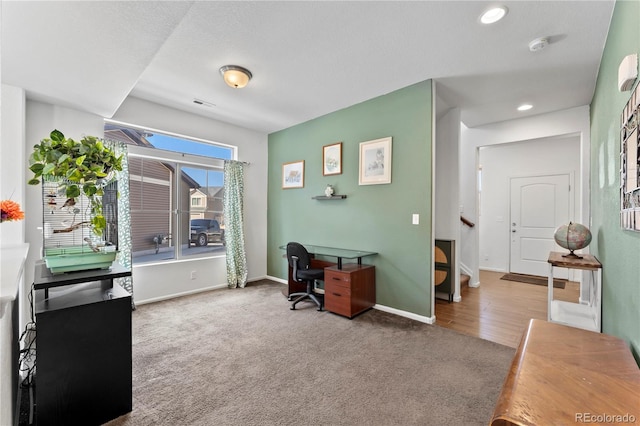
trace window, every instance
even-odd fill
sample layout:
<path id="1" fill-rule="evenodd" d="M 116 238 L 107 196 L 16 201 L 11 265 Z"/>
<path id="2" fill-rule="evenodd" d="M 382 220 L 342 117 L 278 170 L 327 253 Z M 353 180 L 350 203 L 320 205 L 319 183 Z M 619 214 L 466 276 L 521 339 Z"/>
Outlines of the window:
<path id="1" fill-rule="evenodd" d="M 172 260 L 197 256 L 218 256 L 226 254 L 222 205 L 224 192 L 223 160 L 234 158 L 235 148 L 227 146 L 128 127 L 105 123 L 105 138 L 123 141 L 129 145 L 129 181 L 132 245 L 132 256 L 134 264 Z"/>

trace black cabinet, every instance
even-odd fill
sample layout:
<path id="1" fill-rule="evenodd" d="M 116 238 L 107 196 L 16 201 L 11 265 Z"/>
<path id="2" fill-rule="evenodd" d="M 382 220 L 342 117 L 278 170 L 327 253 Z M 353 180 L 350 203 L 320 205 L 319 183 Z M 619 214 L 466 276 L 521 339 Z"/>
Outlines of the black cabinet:
<path id="1" fill-rule="evenodd" d="M 36 290 L 35 308 L 37 329 L 36 342 L 36 419 L 38 425 L 98 425 L 132 411 L 132 369 L 131 296 L 118 285 L 113 286 L 109 271 L 95 272 L 100 281 L 90 281 L 61 286 L 60 280 L 73 281 L 74 273 L 51 277 L 49 281 L 57 283 L 45 289 Z M 40 273 L 36 267 L 36 282 Z"/>
<path id="2" fill-rule="evenodd" d="M 439 294 L 446 296 L 448 301 L 452 302 L 455 290 L 455 281 L 454 277 L 455 269 L 455 240 L 440 240 L 436 239 L 435 242 L 434 252 L 435 266 L 435 287 L 436 297 Z"/>

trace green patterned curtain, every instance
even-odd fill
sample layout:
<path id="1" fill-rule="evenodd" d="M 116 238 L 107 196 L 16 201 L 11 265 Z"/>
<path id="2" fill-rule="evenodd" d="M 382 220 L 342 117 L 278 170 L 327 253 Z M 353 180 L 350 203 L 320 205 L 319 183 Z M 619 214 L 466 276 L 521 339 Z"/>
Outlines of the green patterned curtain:
<path id="1" fill-rule="evenodd" d="M 131 227 L 130 204 L 129 179 L 128 156 L 127 145 L 122 142 L 107 139 L 106 144 L 118 155 L 124 154 L 122 164 L 122 171 L 118 172 L 116 176 L 118 193 L 118 250 L 117 261 L 122 265 L 130 269 L 132 268 L 132 246 Z M 135 309 L 135 305 L 133 301 L 133 282 L 132 277 L 114 279 L 117 283 L 131 294 L 132 308 Z"/>
<path id="2" fill-rule="evenodd" d="M 245 287 L 248 273 L 247 266 L 245 248 L 243 222 L 243 194 L 244 190 L 243 177 L 244 171 L 242 162 L 225 160 L 224 167 L 224 189 L 223 210 L 225 225 L 226 261 L 227 277 L 227 281 L 229 288 Z"/>

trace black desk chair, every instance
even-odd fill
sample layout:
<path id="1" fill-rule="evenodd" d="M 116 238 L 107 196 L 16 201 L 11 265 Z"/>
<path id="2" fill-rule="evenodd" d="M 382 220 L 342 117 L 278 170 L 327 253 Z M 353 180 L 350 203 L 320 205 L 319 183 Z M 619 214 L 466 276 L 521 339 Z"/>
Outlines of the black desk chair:
<path id="1" fill-rule="evenodd" d="M 313 285 L 315 280 L 324 280 L 324 269 L 310 269 L 311 263 L 311 258 L 308 252 L 303 245 L 295 242 L 291 242 L 287 244 L 287 257 L 289 265 L 292 269 L 292 276 L 294 281 L 299 282 L 306 282 L 307 286 L 306 292 L 294 293 L 288 296 L 290 301 L 295 297 L 290 309 L 295 310 L 296 304 L 301 301 L 306 299 L 310 299 L 315 302 L 318 307 L 318 311 L 322 311 L 322 303 L 313 292 Z"/>

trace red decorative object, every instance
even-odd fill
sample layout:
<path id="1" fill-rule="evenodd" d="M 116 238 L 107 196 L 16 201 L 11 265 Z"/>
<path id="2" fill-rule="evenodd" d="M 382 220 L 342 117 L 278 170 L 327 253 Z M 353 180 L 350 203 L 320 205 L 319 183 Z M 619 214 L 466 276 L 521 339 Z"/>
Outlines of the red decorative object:
<path id="1" fill-rule="evenodd" d="M 11 200 L 2 200 L 0 203 L 0 222 L 11 221 L 16 221 L 24 219 L 24 213 L 21 209 L 19 204 Z"/>

